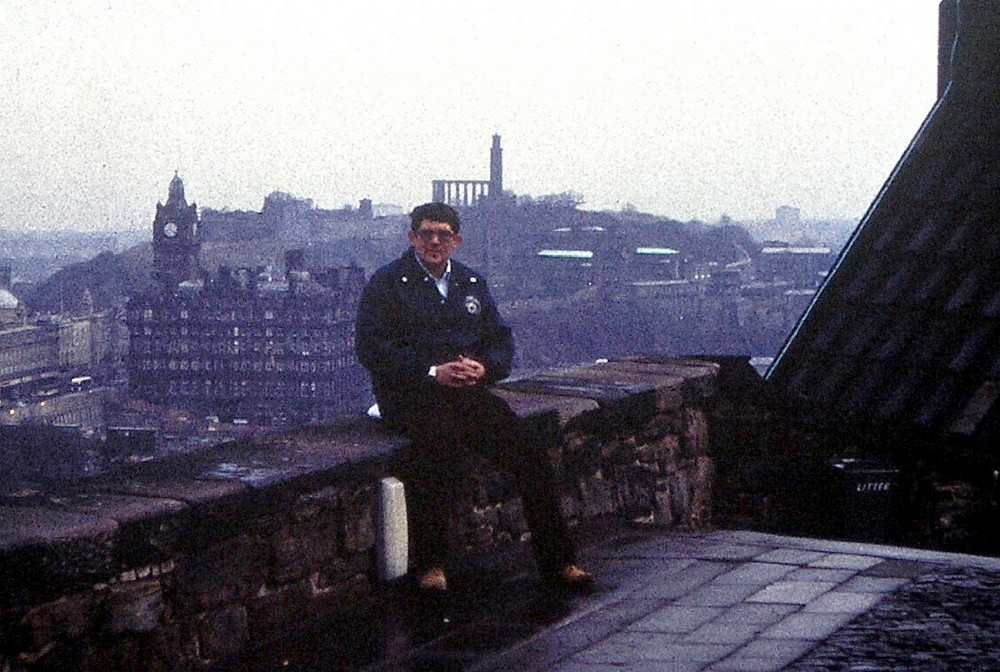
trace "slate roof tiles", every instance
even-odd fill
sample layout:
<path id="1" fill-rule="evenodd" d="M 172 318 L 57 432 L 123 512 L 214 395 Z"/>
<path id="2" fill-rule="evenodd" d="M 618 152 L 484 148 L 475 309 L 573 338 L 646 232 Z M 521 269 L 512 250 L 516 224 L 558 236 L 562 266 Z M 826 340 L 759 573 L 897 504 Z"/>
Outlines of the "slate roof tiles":
<path id="1" fill-rule="evenodd" d="M 887 422 L 925 435 L 963 437 L 986 446 L 995 440 L 1000 419 L 1000 212 L 1000 80 L 994 61 L 1000 49 L 1000 5 L 983 0 L 951 0 L 942 4 L 958 10 L 957 37 L 953 61 L 942 65 L 953 78 L 840 257 L 835 268 L 767 375 L 770 387 L 820 420 L 884 427 Z"/>

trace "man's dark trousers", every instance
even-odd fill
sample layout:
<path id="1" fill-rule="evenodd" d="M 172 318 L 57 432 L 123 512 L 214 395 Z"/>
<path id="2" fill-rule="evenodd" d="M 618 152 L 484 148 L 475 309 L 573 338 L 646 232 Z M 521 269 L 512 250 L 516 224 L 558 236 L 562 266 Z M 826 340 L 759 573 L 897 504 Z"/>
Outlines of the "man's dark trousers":
<path id="1" fill-rule="evenodd" d="M 411 397 L 405 412 L 384 418 L 387 423 L 412 440 L 399 461 L 399 473 L 406 489 L 412 553 L 418 571 L 444 566 L 448 549 L 448 526 L 456 493 L 470 453 L 485 458 L 511 476 L 521 497 L 536 559 L 543 574 L 555 574 L 565 565 L 576 562 L 574 548 L 559 508 L 558 488 L 542 437 L 515 414 L 504 401 L 482 387 L 458 388 L 440 387 L 416 398 Z"/>

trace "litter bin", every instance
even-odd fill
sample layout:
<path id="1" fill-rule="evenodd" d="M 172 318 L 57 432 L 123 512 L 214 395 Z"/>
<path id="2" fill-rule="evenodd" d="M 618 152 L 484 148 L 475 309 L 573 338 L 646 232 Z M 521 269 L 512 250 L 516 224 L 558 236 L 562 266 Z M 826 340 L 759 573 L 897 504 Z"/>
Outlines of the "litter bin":
<path id="1" fill-rule="evenodd" d="M 832 528 L 836 536 L 855 541 L 883 541 L 887 538 L 893 518 L 895 496 L 898 485 L 898 470 L 888 459 L 844 457 L 830 462 L 833 484 Z"/>

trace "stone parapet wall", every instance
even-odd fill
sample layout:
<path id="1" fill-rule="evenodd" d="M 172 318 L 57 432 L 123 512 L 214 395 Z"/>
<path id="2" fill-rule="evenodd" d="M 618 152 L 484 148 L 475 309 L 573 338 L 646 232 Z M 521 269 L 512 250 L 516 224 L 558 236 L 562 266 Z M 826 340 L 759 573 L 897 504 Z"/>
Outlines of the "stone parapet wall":
<path id="1" fill-rule="evenodd" d="M 333 423 L 227 445 L 205 452 L 137 466 L 119 475 L 22 488 L 0 496 L 0 670 L 181 670 L 214 668 L 289 632 L 353 611 L 371 595 L 376 580 L 374 566 L 377 487 L 381 477 L 392 475 L 392 456 L 405 442 L 366 418 L 345 418 Z M 716 364 L 696 360 L 633 358 L 558 370 L 506 383 L 499 391 L 521 417 L 553 431 L 550 452 L 562 489 L 561 505 L 573 524 L 605 515 L 695 529 L 710 525 L 713 472 L 707 411 L 715 401 Z M 480 550 L 525 538 L 526 526 L 510 482 L 489 467 L 474 464 L 452 519 L 455 549 Z"/>

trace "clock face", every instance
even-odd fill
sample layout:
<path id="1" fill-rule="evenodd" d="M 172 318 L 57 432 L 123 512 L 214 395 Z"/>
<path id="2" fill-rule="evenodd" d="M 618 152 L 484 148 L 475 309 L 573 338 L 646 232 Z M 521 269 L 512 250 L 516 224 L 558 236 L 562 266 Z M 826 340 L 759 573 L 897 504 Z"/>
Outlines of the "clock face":
<path id="1" fill-rule="evenodd" d="M 163 231 L 164 235 L 168 237 L 172 237 L 176 236 L 177 232 L 177 226 L 174 222 L 169 222 L 163 226 Z"/>

